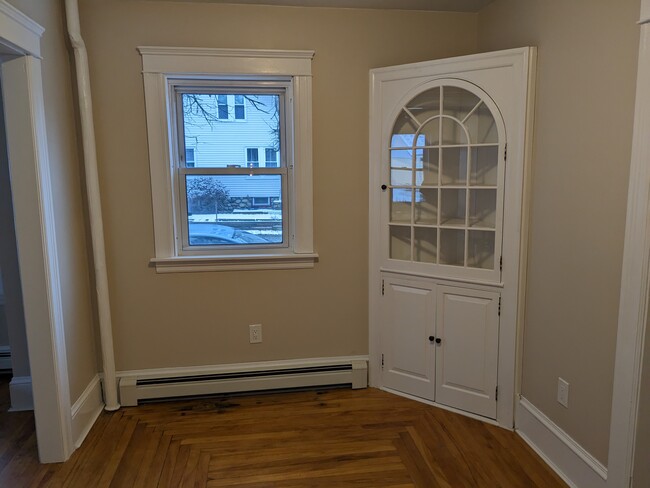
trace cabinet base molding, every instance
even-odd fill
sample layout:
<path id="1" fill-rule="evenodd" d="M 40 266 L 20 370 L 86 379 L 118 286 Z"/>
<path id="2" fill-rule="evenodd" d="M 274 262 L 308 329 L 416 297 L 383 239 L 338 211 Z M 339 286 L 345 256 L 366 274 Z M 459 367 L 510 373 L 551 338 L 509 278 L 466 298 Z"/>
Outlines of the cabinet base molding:
<path id="1" fill-rule="evenodd" d="M 572 488 L 605 488 L 607 484 L 607 468 L 589 453 L 572 438 L 532 404 L 522 396 L 517 405 L 516 414 L 516 431 L 533 450 Z"/>
<path id="2" fill-rule="evenodd" d="M 503 426 L 499 424 L 496 420 L 488 418 L 465 411 L 452 407 L 438 403 L 412 395 L 385 387 L 379 387 L 380 390 L 422 403 L 468 417 L 485 423 L 504 428 Z"/>

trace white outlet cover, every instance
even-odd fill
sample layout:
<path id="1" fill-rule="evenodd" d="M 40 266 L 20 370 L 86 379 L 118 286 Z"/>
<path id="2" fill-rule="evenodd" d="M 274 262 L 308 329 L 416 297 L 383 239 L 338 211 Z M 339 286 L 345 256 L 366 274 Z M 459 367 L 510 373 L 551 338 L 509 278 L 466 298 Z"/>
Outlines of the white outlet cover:
<path id="1" fill-rule="evenodd" d="M 252 324 L 250 325 L 249 326 L 249 341 L 251 344 L 256 343 L 261 343 L 262 341 L 262 325 L 260 324 Z"/>
<path id="2" fill-rule="evenodd" d="M 566 408 L 568 408 L 569 388 L 569 383 L 565 380 L 559 377 L 558 379 L 557 401 Z"/>

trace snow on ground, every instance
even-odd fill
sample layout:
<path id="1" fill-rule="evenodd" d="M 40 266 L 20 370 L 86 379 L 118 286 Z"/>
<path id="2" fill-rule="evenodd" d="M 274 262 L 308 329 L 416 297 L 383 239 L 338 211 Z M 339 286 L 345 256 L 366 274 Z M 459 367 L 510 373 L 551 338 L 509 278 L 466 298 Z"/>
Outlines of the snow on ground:
<path id="1" fill-rule="evenodd" d="M 282 220 L 282 210 L 277 210 L 266 209 L 262 210 L 242 211 L 235 211 L 231 213 L 218 213 L 215 220 L 215 214 L 195 214 L 188 216 L 188 221 L 196 223 L 203 222 L 209 223 L 235 221 L 257 221 Z"/>

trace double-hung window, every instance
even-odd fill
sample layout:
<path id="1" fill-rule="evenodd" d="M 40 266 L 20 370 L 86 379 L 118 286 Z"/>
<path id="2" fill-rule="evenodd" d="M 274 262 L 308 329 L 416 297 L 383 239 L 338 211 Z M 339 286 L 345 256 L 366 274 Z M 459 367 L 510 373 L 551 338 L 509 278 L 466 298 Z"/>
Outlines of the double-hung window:
<path id="1" fill-rule="evenodd" d="M 158 272 L 312 267 L 317 258 L 313 249 L 311 159 L 311 62 L 313 51 L 258 51 L 140 47 L 143 60 L 154 217 L 155 257 L 151 260 Z"/>
<path id="2" fill-rule="evenodd" d="M 291 152 L 287 144 L 287 128 L 291 127 L 286 106 L 291 96 L 291 83 L 284 80 L 200 80 L 168 79 L 169 93 L 173 100 L 170 105 L 175 125 L 169 132 L 177 150 L 171 154 L 173 171 L 172 182 L 179 189 L 176 205 L 181 252 L 190 255 L 240 250 L 287 248 L 291 242 L 288 232 L 289 210 L 286 203 L 292 201 L 287 164 Z M 240 101 L 249 115 L 241 124 L 225 123 L 221 120 L 218 101 L 225 97 Z M 260 149 L 271 145 L 279 156 L 279 164 L 273 167 L 260 166 Z M 191 165 L 176 156 L 187 153 L 188 144 L 200 145 L 203 159 Z M 270 206 L 270 201 L 279 202 L 274 206 Z"/>

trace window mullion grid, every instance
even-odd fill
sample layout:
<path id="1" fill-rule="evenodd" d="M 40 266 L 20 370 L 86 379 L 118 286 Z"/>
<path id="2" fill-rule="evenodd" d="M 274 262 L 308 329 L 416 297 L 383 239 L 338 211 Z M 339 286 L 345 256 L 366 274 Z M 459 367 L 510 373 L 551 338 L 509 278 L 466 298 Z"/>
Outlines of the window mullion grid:
<path id="1" fill-rule="evenodd" d="M 207 167 L 186 167 L 182 166 L 177 169 L 180 176 L 189 175 L 205 176 L 218 175 L 242 175 L 246 176 L 265 175 L 283 175 L 287 174 L 287 167 L 267 167 L 235 168 Z"/>
<path id="2" fill-rule="evenodd" d="M 410 223 L 411 251 L 411 261 L 415 261 L 415 222 L 416 186 L 417 171 L 416 156 L 416 142 L 418 133 L 417 131 L 413 142 L 413 146 L 411 149 L 411 188 L 410 190 L 411 194 Z"/>

